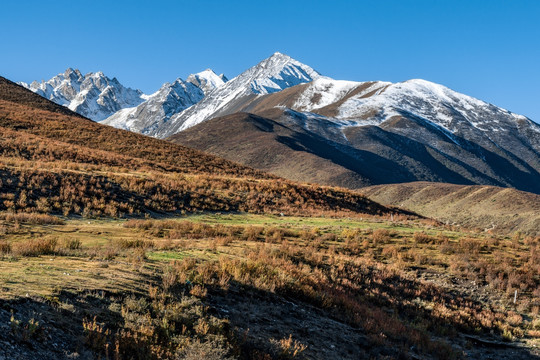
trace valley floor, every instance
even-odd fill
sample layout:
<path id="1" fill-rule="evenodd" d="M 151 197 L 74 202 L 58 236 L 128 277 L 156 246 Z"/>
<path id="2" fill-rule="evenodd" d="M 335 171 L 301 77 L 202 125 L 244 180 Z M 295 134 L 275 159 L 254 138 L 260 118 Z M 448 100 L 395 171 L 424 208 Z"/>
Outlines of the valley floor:
<path id="1" fill-rule="evenodd" d="M 319 218 L 234 214 L 203 214 L 173 218 L 118 220 L 73 218 L 61 219 L 47 215 L 2 213 L 0 217 L 0 359 L 246 359 L 314 359 L 429 358 L 518 359 L 540 358 L 540 268 L 539 239 L 517 234 L 511 237 L 452 229 L 430 221 L 377 218 Z"/>

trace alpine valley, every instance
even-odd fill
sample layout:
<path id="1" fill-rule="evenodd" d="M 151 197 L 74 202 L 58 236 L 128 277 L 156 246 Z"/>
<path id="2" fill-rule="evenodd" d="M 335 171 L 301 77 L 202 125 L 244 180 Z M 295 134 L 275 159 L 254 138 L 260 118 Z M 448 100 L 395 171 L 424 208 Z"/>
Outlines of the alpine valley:
<path id="1" fill-rule="evenodd" d="M 45 82 L 17 83 L 0 76 L 0 360 L 95 360 L 153 360 L 500 359 L 505 360 L 540 359 L 540 125 L 525 117 L 426 80 L 415 79 L 401 82 L 335 80 L 282 53 L 276 53 L 231 79 L 210 69 L 165 83 L 151 95 L 128 87 L 101 72 L 82 73 L 71 68 Z"/>

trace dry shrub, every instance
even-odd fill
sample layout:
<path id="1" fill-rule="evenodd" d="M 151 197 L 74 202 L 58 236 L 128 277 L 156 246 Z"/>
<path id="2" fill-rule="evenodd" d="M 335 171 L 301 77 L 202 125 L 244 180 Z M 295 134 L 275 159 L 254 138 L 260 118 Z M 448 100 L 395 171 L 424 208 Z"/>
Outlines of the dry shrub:
<path id="1" fill-rule="evenodd" d="M 220 342 L 213 340 L 206 342 L 201 342 L 197 340 L 190 343 L 177 352 L 175 359 L 178 360 L 199 360 L 203 359 L 208 360 L 231 360 L 235 357 L 229 357 L 228 355 L 230 351 L 221 344 Z"/>
<path id="2" fill-rule="evenodd" d="M 463 252 L 469 253 L 475 255 L 479 253 L 483 245 L 478 239 L 470 238 L 461 238 L 459 241 L 459 247 L 462 253 Z"/>
<path id="3" fill-rule="evenodd" d="M 190 291 L 190 294 L 196 297 L 201 298 L 202 298 L 206 297 L 207 293 L 207 289 L 203 286 L 199 285 L 194 285 Z"/>
<path id="4" fill-rule="evenodd" d="M 348 240 L 359 240 L 361 237 L 361 231 L 360 229 L 356 229 L 346 228 L 348 229 L 344 229 L 341 234 L 342 237 Z"/>
<path id="5" fill-rule="evenodd" d="M 520 315 L 512 311 L 509 311 L 506 319 L 507 323 L 512 326 L 518 326 L 522 323 L 523 319 Z"/>
<path id="6" fill-rule="evenodd" d="M 383 248 L 381 253 L 383 256 L 395 258 L 397 257 L 398 253 L 399 250 L 397 246 L 393 245 L 388 245 Z"/>
<path id="7" fill-rule="evenodd" d="M 436 237 L 433 238 L 435 244 L 444 244 L 449 242 L 450 240 L 450 238 L 441 233 Z"/>
<path id="8" fill-rule="evenodd" d="M 234 237 L 232 236 L 221 236 L 217 238 L 216 237 L 216 241 L 217 245 L 222 246 L 227 246 L 231 244 L 234 240 Z"/>
<path id="9" fill-rule="evenodd" d="M 5 255 L 10 253 L 11 251 L 11 244 L 5 240 L 0 240 L 0 255 Z"/>
<path id="10" fill-rule="evenodd" d="M 307 241 L 311 241 L 311 240 L 315 239 L 316 235 L 314 232 L 306 230 L 301 230 L 299 234 L 300 239 Z"/>
<path id="11" fill-rule="evenodd" d="M 284 234 L 282 229 L 274 227 L 271 227 L 266 230 L 265 235 L 265 242 L 270 243 L 280 243 L 283 239 Z"/>
<path id="12" fill-rule="evenodd" d="M 134 228 L 144 230 L 148 230 L 154 226 L 154 221 L 150 220 L 146 220 L 130 219 L 123 224 L 124 227 L 129 228 Z"/>
<path id="13" fill-rule="evenodd" d="M 171 250 L 176 248 L 176 246 L 173 241 L 172 239 L 168 238 L 153 244 L 155 246 L 161 250 Z"/>
<path id="14" fill-rule="evenodd" d="M 338 241 L 338 236 L 334 233 L 326 233 L 321 236 L 321 240 L 324 242 L 334 242 Z"/>
<path id="15" fill-rule="evenodd" d="M 119 248 L 113 244 L 110 244 L 102 248 L 101 246 L 91 248 L 91 249 L 87 250 L 87 253 L 91 259 L 96 259 L 103 260 L 107 261 L 112 260 L 117 256 L 119 255 Z"/>
<path id="16" fill-rule="evenodd" d="M 147 261 L 147 256 L 145 248 L 138 247 L 132 249 L 128 252 L 127 257 L 128 262 L 136 266 L 140 266 L 146 259 Z"/>
<path id="17" fill-rule="evenodd" d="M 296 340 L 292 339 L 292 334 L 288 338 L 284 338 L 278 341 L 272 339 L 272 342 L 277 349 L 278 354 L 277 355 L 281 358 L 291 359 L 299 357 L 303 351 L 307 350 L 307 346 Z"/>
<path id="18" fill-rule="evenodd" d="M 137 248 L 144 249 L 153 248 L 155 243 L 151 240 L 139 239 L 120 239 L 115 241 L 115 244 L 121 249 L 133 249 Z"/>
<path id="19" fill-rule="evenodd" d="M 38 239 L 34 239 L 23 241 L 18 242 L 13 245 L 13 253 L 17 255 L 24 256 L 54 255 L 57 244 L 57 238 L 40 238 Z"/>
<path id="20" fill-rule="evenodd" d="M 374 244 L 384 244 L 390 241 L 391 235 L 390 231 L 386 229 L 375 229 L 371 235 Z"/>
<path id="21" fill-rule="evenodd" d="M 455 244 L 447 240 L 441 244 L 440 249 L 441 253 L 446 255 L 453 254 L 456 252 L 456 248 Z"/>
<path id="22" fill-rule="evenodd" d="M 19 223 L 24 223 L 36 225 L 62 225 L 66 223 L 63 220 L 57 217 L 51 215 L 36 213 L 0 213 L 0 218 L 8 222 Z"/>
<path id="23" fill-rule="evenodd" d="M 166 267 L 164 270 L 162 277 L 162 285 L 164 290 L 166 291 L 176 284 L 178 279 L 177 270 L 171 267 Z"/>
<path id="24" fill-rule="evenodd" d="M 257 241 L 261 235 L 263 233 L 264 229 L 263 227 L 255 226 L 249 226 L 244 228 L 244 233 L 243 231 L 244 238 L 248 241 Z"/>
<path id="25" fill-rule="evenodd" d="M 413 238 L 416 243 L 421 244 L 429 244 L 434 242 L 434 238 L 424 232 L 416 232 L 413 234 Z"/>
<path id="26" fill-rule="evenodd" d="M 80 240 L 79 239 L 71 238 L 65 238 L 63 242 L 63 247 L 70 250 L 77 250 L 81 249 L 82 244 Z"/>

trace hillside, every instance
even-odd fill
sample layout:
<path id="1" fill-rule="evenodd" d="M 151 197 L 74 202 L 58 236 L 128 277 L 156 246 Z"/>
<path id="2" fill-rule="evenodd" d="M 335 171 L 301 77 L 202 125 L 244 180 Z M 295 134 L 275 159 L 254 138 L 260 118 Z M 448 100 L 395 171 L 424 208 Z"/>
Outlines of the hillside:
<path id="1" fill-rule="evenodd" d="M 234 163 L 181 146 L 95 123 L 54 104 L 3 78 L 0 82 L 1 161 L 4 166 L 1 171 L 2 201 L 0 205 L 3 209 L 101 215 L 137 214 L 149 211 L 275 211 L 279 212 L 348 211 L 381 214 L 392 211 L 357 194 L 343 190 L 301 185 L 285 181 Z"/>
<path id="2" fill-rule="evenodd" d="M 279 122 L 259 116 L 247 113 L 238 113 L 212 119 L 178 133 L 167 139 L 173 142 L 215 154 L 242 164 L 289 179 L 297 181 L 333 185 L 351 188 L 357 188 L 368 185 L 369 181 L 361 176 L 363 171 L 356 160 L 346 153 L 335 149 L 319 136 L 300 130 L 294 130 Z"/>
<path id="3" fill-rule="evenodd" d="M 370 198 L 388 206 L 398 206 L 441 221 L 450 224 L 457 224 L 467 227 L 488 230 L 492 233 L 500 233 L 511 234 L 519 232 L 533 236 L 540 236 L 540 195 L 520 191 L 513 189 L 488 186 L 469 186 L 435 183 L 419 182 L 415 183 L 384 185 L 364 188 L 360 191 Z"/>

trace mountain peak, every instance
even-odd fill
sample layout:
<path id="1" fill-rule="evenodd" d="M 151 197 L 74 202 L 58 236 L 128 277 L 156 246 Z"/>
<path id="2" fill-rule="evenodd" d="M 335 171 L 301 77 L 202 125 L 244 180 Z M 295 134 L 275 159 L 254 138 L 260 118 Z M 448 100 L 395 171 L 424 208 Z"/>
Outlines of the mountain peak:
<path id="1" fill-rule="evenodd" d="M 237 77 L 239 79 L 247 80 L 251 85 L 251 91 L 256 94 L 266 94 L 276 92 L 295 85 L 313 81 L 321 76 L 318 72 L 309 66 L 302 63 L 285 54 L 277 52 L 271 56 L 263 60 Z"/>
<path id="2" fill-rule="evenodd" d="M 74 69 L 70 67 L 68 68 L 67 68 L 63 74 L 58 74 L 60 75 L 64 75 L 62 76 L 66 79 L 72 79 L 74 80 L 82 78 L 82 74 L 81 73 L 78 69 Z"/>
<path id="3" fill-rule="evenodd" d="M 202 101 L 173 116 L 166 126 L 156 130 L 152 135 L 159 137 L 166 137 L 179 131 L 195 125 L 210 118 L 231 113 L 232 109 L 249 97 L 274 93 L 293 86 L 313 81 L 321 76 L 316 70 L 284 54 L 277 52 L 209 93 Z M 195 80 L 198 74 L 190 75 L 188 80 Z"/>
<path id="4" fill-rule="evenodd" d="M 205 70 L 198 73 L 189 75 L 187 81 L 200 88 L 203 90 L 204 94 L 208 94 L 216 88 L 220 87 L 227 81 L 226 77 L 217 75 L 212 69 L 209 68 Z"/>
<path id="5" fill-rule="evenodd" d="M 291 57 L 286 54 L 282 53 L 278 51 L 274 52 L 272 56 L 269 57 L 272 57 L 289 58 Z"/>

